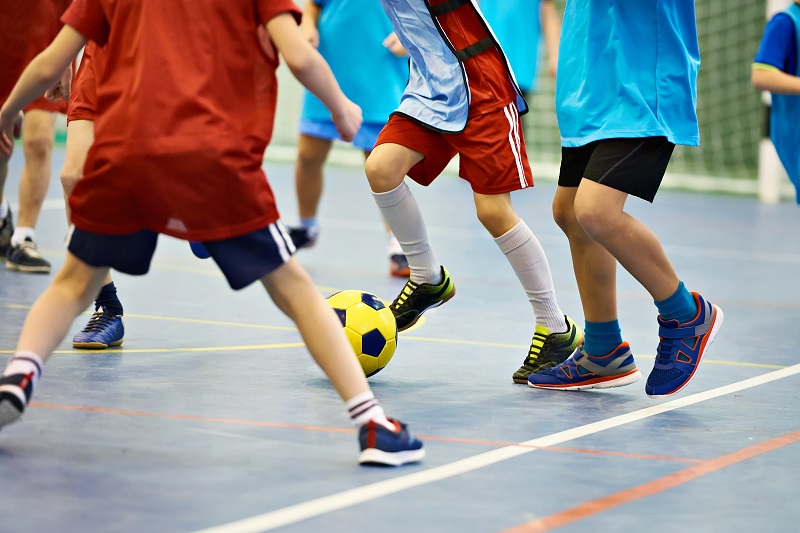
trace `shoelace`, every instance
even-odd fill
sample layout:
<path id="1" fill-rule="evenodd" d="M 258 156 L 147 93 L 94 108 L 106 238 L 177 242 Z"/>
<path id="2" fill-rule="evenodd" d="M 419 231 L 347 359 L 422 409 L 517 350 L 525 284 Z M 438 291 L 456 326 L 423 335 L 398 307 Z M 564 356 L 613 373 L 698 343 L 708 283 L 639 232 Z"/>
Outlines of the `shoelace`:
<path id="1" fill-rule="evenodd" d="M 92 317 L 82 331 L 83 332 L 101 331 L 112 325 L 116 317 L 115 315 L 103 312 L 94 312 Z"/>
<path id="2" fill-rule="evenodd" d="M 552 343 L 552 336 L 546 336 L 538 332 L 534 333 L 533 341 L 529 350 L 528 357 L 526 360 L 526 364 L 531 364 L 535 362 L 540 354 Z M 536 340 L 541 341 L 541 346 L 537 346 Z"/>
<path id="3" fill-rule="evenodd" d="M 658 345 L 657 350 L 656 363 L 664 365 L 669 364 L 672 360 L 672 356 L 671 356 L 674 339 L 670 339 L 660 338 L 660 341 Z"/>
<path id="4" fill-rule="evenodd" d="M 397 310 L 408 302 L 410 306 L 417 297 L 415 290 L 419 285 L 409 280 L 406 284 L 401 292 L 396 299 L 392 302 L 392 307 Z"/>

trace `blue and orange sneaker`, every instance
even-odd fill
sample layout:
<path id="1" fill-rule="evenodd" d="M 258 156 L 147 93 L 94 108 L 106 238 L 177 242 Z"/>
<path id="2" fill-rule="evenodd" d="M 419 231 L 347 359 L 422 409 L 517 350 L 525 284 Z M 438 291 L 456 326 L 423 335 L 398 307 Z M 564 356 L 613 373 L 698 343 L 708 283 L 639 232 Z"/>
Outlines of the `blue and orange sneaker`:
<path id="1" fill-rule="evenodd" d="M 194 241 L 190 241 L 189 243 L 192 253 L 197 257 L 201 259 L 207 259 L 211 257 L 211 256 L 204 244 L 201 242 Z"/>
<path id="2" fill-rule="evenodd" d="M 426 454 L 422 442 L 408 431 L 407 425 L 396 420 L 390 419 L 388 420 L 395 425 L 396 430 L 392 431 L 380 424 L 370 421 L 360 427 L 359 434 L 359 440 L 361 451 L 359 459 L 359 464 L 373 465 L 396 466 L 421 461 Z"/>
<path id="3" fill-rule="evenodd" d="M 82 349 L 103 349 L 115 346 L 119 346 L 123 343 L 124 331 L 124 320 L 122 315 L 116 315 L 106 312 L 103 307 L 99 307 L 92 315 L 89 321 L 83 329 L 74 336 L 72 344 L 73 348 Z"/>
<path id="4" fill-rule="evenodd" d="M 29 401 L 33 391 L 34 384 L 33 373 L 28 374 L 15 374 L 0 377 L 0 428 L 13 422 L 19 419 L 23 413 Z"/>
<path id="5" fill-rule="evenodd" d="M 657 398 L 674 394 L 687 385 L 694 375 L 704 354 L 714 339 L 722 324 L 724 317 L 722 310 L 717 306 L 710 303 L 697 293 L 692 292 L 698 307 L 698 312 L 694 319 L 682 324 L 675 320 L 664 320 L 658 316 L 660 342 L 659 343 L 654 367 L 647 379 L 645 391 L 649 397 Z"/>
<path id="6" fill-rule="evenodd" d="M 528 378 L 528 384 L 533 387 L 546 389 L 567 390 L 585 390 L 597 388 L 607 388 L 623 386 L 637 381 L 641 378 L 641 374 L 637 368 L 628 342 L 623 342 L 612 352 L 604 356 L 592 356 L 588 354 L 580 347 L 564 362 L 552 368 L 531 374 Z"/>

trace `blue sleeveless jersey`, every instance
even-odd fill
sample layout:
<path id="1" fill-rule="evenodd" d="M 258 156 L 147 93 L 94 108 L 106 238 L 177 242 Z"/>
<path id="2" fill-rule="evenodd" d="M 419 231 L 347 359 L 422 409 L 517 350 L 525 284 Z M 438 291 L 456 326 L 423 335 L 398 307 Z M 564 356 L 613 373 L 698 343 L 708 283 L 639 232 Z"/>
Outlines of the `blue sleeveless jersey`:
<path id="1" fill-rule="evenodd" d="M 796 191 L 796 201 L 800 204 L 800 95 L 787 95 L 772 93 L 770 135 L 779 157 Z M 800 57 L 800 6 L 793 4 L 784 11 L 792 20 L 797 37 L 798 57 Z M 800 77 L 800 60 L 795 72 L 789 73 Z"/>
<path id="2" fill-rule="evenodd" d="M 556 94 L 556 107 L 563 147 L 577 147 L 600 139 L 664 136 L 674 144 L 699 145 L 699 131 L 696 112 L 696 83 L 700 60 L 693 0 L 567 0 L 560 44 Z"/>

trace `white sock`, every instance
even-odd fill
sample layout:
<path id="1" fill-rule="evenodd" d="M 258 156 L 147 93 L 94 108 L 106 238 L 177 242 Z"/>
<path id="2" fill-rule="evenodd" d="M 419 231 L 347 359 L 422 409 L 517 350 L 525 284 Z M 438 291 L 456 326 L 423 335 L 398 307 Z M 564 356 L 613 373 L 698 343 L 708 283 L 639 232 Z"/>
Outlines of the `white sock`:
<path id="1" fill-rule="evenodd" d="M 418 205 L 410 189 L 404 180 L 399 186 L 392 190 L 384 193 L 373 193 L 376 202 L 385 220 L 390 227 L 409 263 L 410 271 L 410 279 L 416 283 L 426 283 L 437 284 L 441 282 L 441 268 L 431 248 L 424 220 Z"/>
<path id="2" fill-rule="evenodd" d="M 11 241 L 12 246 L 19 247 L 28 238 L 35 241 L 35 229 L 30 227 L 21 226 L 17 226 L 12 236 Z"/>
<path id="3" fill-rule="evenodd" d="M 402 248 L 394 235 L 391 231 L 388 231 L 386 235 L 387 249 L 387 254 L 390 256 L 403 253 Z"/>
<path id="4" fill-rule="evenodd" d="M 523 287 L 533 308 L 536 319 L 536 324 L 546 327 L 551 333 L 559 333 L 567 330 L 564 315 L 557 302 L 554 285 L 548 261 L 543 248 L 538 240 L 524 221 L 520 220 L 518 224 L 501 236 L 494 239 L 500 249 L 506 256 Z"/>
<path id="5" fill-rule="evenodd" d="M 7 215 L 9 211 L 10 207 L 8 201 L 4 197 L 4 199 L 0 204 L 0 219 L 4 219 Z"/>
<path id="6" fill-rule="evenodd" d="M 394 432 L 396 427 L 389 421 L 374 395 L 372 391 L 368 391 L 358 394 L 346 402 L 346 406 L 350 417 L 356 428 L 360 427 L 370 421 L 380 424 Z"/>
<path id="7" fill-rule="evenodd" d="M 2 376 L 18 374 L 28 374 L 33 373 L 34 386 L 36 380 L 41 376 L 43 365 L 42 359 L 36 354 L 32 352 L 17 352 L 8 362 Z"/>

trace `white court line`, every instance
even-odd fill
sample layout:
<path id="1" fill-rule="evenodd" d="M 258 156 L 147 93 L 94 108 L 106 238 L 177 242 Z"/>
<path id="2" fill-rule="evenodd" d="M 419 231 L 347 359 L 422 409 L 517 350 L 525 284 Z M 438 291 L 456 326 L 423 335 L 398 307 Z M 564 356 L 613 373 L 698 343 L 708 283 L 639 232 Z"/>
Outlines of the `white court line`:
<path id="1" fill-rule="evenodd" d="M 800 373 L 800 363 L 759 376 L 721 387 L 607 419 L 502 448 L 483 453 L 448 464 L 415 473 L 386 480 L 280 509 L 257 516 L 202 530 L 194 533 L 257 533 L 296 523 L 310 518 L 349 507 L 408 489 L 460 475 L 534 451 L 538 448 L 553 446 L 663 413 L 791 376 Z"/>

